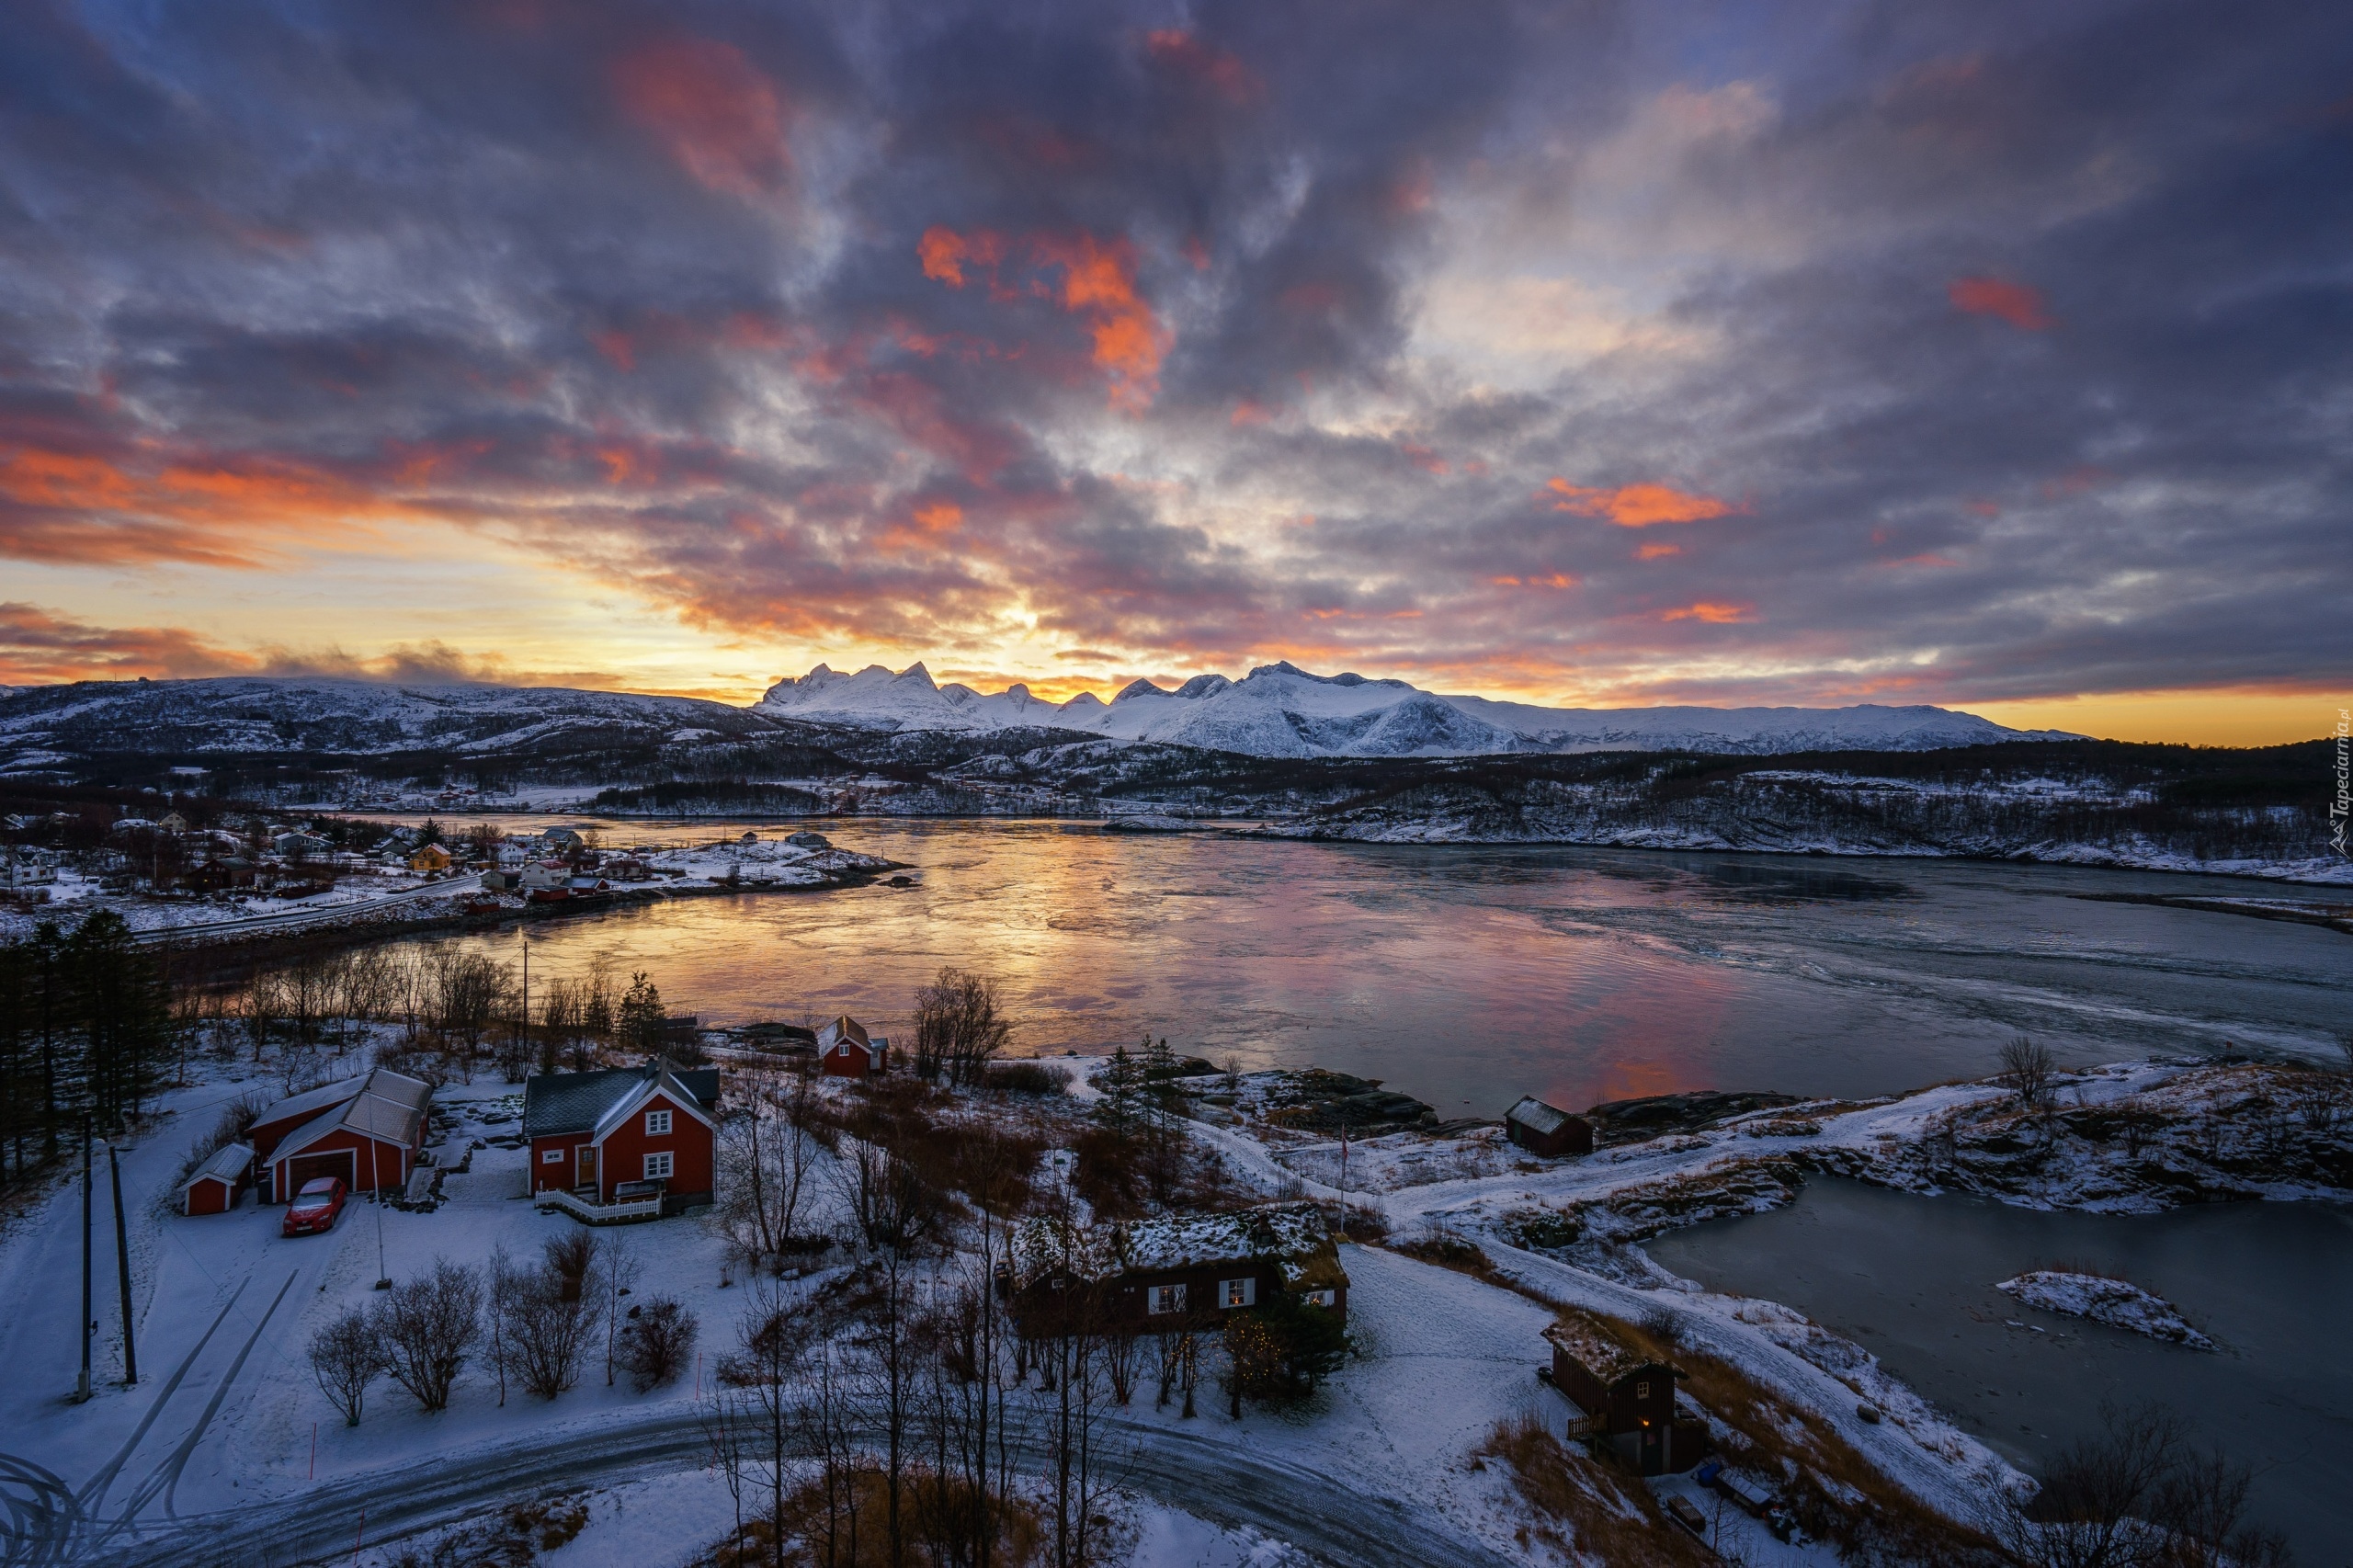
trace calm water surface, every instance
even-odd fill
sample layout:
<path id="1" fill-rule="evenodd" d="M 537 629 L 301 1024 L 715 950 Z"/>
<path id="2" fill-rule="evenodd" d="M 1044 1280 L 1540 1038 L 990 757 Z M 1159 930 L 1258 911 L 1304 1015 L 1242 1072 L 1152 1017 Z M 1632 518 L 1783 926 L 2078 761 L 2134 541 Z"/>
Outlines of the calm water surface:
<path id="1" fill-rule="evenodd" d="M 2311 1203 L 2213 1205 L 2136 1217 L 2033 1212 L 1967 1197 L 1922 1198 L 1833 1179 L 1813 1182 L 1789 1209 L 1674 1232 L 1648 1245 L 1662 1265 L 1713 1289 L 1783 1301 L 1872 1350 L 1891 1371 L 2007 1458 L 2031 1471 L 2073 1440 L 2099 1432 L 2101 1404 L 2162 1400 L 2189 1423 L 2200 1446 L 2217 1446 L 2256 1471 L 2250 1504 L 2265 1523 L 2290 1533 L 2300 1563 L 2333 1568 L 2353 1559 L 2353 1490 L 2345 1483 L 2353 1449 L 2353 1342 L 2346 1333 L 2353 1287 L 2353 1210 Z M 2022 1306 L 1990 1287 L 2029 1268 L 2073 1267 L 2123 1277 L 2170 1300 L 2221 1347 L 2210 1355 Z"/>
<path id="2" fill-rule="evenodd" d="M 673 1006 L 715 1021 L 813 1021 L 845 1010 L 887 1031 L 904 1023 L 915 990 L 945 963 L 979 969 L 1000 980 L 1028 1050 L 1091 1051 L 1159 1034 L 1181 1050 L 1251 1066 L 1322 1064 L 1382 1079 L 1453 1114 L 1496 1114 L 1521 1092 L 1568 1104 L 1704 1085 L 1864 1096 L 1991 1070 L 1999 1043 L 2023 1029 L 2075 1061 L 2241 1046 L 2319 1053 L 2341 1022 L 2341 987 L 2353 971 L 2353 938 L 2323 928 L 2070 897 L 2078 892 L 2290 892 L 2211 879 L 2017 866 L 1510 846 L 1366 846 L 1220 837 L 1106 835 L 1088 824 L 847 821 L 816 824 L 839 845 L 911 864 L 918 887 L 697 899 L 529 926 L 533 976 L 580 971 L 597 959 L 651 972 Z M 748 825 L 607 824 L 608 844 L 705 841 Z M 525 935 L 512 928 L 456 939 L 513 962 Z"/>

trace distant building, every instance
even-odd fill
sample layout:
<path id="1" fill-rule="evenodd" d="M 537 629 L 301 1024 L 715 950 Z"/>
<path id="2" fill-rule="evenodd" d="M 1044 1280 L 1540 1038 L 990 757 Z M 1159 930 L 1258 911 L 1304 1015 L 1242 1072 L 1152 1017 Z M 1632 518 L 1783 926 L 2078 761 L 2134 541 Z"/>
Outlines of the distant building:
<path id="1" fill-rule="evenodd" d="M 824 1075 L 849 1078 L 863 1078 L 887 1071 L 888 1039 L 871 1038 L 862 1025 L 845 1015 L 824 1026 L 817 1033 L 818 1058 Z"/>
<path id="2" fill-rule="evenodd" d="M 1543 1157 L 1590 1153 L 1594 1147 L 1594 1130 L 1587 1119 L 1562 1110 L 1532 1096 L 1524 1096 L 1507 1111 L 1505 1120 L 1506 1135 L 1512 1143 Z"/>
<path id="3" fill-rule="evenodd" d="M 513 869 L 493 869 L 482 873 L 480 882 L 482 889 L 489 892 L 507 892 L 518 891 L 521 884 L 521 873 Z"/>
<path id="4" fill-rule="evenodd" d="M 1608 1320 L 1570 1308 L 1543 1333 L 1552 1348 L 1552 1373 L 1554 1385 L 1580 1408 L 1582 1418 L 1571 1426 L 1570 1436 L 1610 1447 L 1625 1462 L 1646 1476 L 1690 1470 L 1709 1449 L 1706 1422 L 1697 1417 L 1678 1418 L 1676 1382 L 1687 1374 L 1643 1348 Z"/>
<path id="5" fill-rule="evenodd" d="M 410 870 L 423 872 L 433 872 L 449 869 L 454 858 L 447 849 L 437 844 L 427 844 L 417 847 L 406 857 L 406 865 Z"/>
<path id="6" fill-rule="evenodd" d="M 572 875 L 570 869 L 559 862 L 539 861 L 524 866 L 518 875 L 518 885 L 525 892 L 535 892 L 564 889 Z"/>
<path id="7" fill-rule="evenodd" d="M 175 811 L 168 812 L 156 823 L 157 831 L 175 836 L 185 834 L 188 829 L 189 824 L 182 815 Z"/>
<path id="8" fill-rule="evenodd" d="M 312 834 L 299 831 L 292 831 L 276 835 L 270 842 L 276 853 L 291 858 L 305 858 L 324 853 L 331 847 L 327 841 Z"/>
<path id="9" fill-rule="evenodd" d="M 1266 1205 L 1222 1214 L 1173 1215 L 1129 1223 L 1082 1227 L 1060 1219 L 1029 1218 L 1015 1224 L 1002 1278 L 1017 1325 L 1027 1337 L 1055 1331 L 1066 1315 L 1067 1292 L 1084 1289 L 1095 1294 L 1088 1305 L 1096 1327 L 1116 1333 L 1214 1329 L 1228 1313 L 1261 1305 L 1285 1290 L 1308 1304 L 1346 1315 L 1348 1281 L 1323 1214 L 1312 1202 Z"/>

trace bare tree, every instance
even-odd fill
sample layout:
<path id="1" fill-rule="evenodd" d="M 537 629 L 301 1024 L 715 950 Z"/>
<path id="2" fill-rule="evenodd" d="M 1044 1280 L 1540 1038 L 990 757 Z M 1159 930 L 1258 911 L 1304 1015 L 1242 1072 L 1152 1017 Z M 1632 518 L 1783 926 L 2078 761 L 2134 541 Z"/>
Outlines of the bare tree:
<path id="1" fill-rule="evenodd" d="M 616 1373 L 617 1340 L 621 1322 L 620 1298 L 628 1294 L 642 1272 L 638 1260 L 618 1235 L 607 1251 L 604 1266 L 599 1272 L 606 1333 L 606 1368 L 608 1387 L 613 1386 Z"/>
<path id="2" fill-rule="evenodd" d="M 900 1249 L 930 1233 L 941 1213 L 941 1199 L 912 1164 L 880 1144 L 855 1138 L 843 1138 L 833 1170 L 837 1190 L 865 1241 L 873 1245 Z"/>
<path id="3" fill-rule="evenodd" d="M 385 1368 L 376 1332 L 365 1310 L 352 1307 L 322 1326 L 308 1346 L 308 1358 L 320 1389 L 346 1419 L 347 1426 L 359 1425 L 367 1388 Z"/>
<path id="4" fill-rule="evenodd" d="M 988 1062 L 1004 1049 L 1011 1035 L 1011 1024 L 1002 1017 L 996 987 L 990 979 L 951 967 L 942 967 L 932 984 L 920 991 L 916 999 L 914 1065 L 918 1075 L 931 1082 L 944 1074 L 959 1086 L 978 1086 L 983 1082 Z"/>
<path id="5" fill-rule="evenodd" d="M 2182 1426 L 2175 1415 L 2154 1403 L 2127 1411 L 2104 1406 L 2105 1435 L 2073 1443 L 2044 1474 L 2040 1491 L 2028 1500 L 2006 1496 L 1996 1506 L 1992 1532 L 2012 1560 L 2025 1568 L 2148 1568 L 2153 1514 L 2183 1451 Z"/>
<path id="6" fill-rule="evenodd" d="M 808 1180 L 820 1149 L 812 1114 L 816 1095 L 806 1079 L 797 1079 L 780 1094 L 773 1082 L 756 1084 L 738 1111 L 722 1124 L 718 1153 L 721 1168 L 721 1219 L 731 1239 L 756 1263 L 766 1256 L 780 1269 L 806 1198 Z"/>
<path id="7" fill-rule="evenodd" d="M 552 1400 L 577 1384 L 585 1353 L 602 1320 L 606 1305 L 604 1251 L 591 1232 L 568 1232 L 548 1242 L 541 1267 L 512 1275 L 503 1314 L 503 1345 L 518 1381 L 534 1396 Z"/>
<path id="8" fill-rule="evenodd" d="M 451 1389 L 480 1334 L 483 1287 L 471 1268 L 438 1257 L 430 1273 L 398 1285 L 378 1301 L 369 1317 L 390 1373 L 428 1413 L 446 1409 Z"/>
<path id="9" fill-rule="evenodd" d="M 2168 1536 L 2160 1561 L 2164 1568 L 2284 1568 L 2291 1561 L 2283 1537 L 2269 1528 L 2245 1523 L 2245 1504 L 2252 1479 L 2252 1470 L 2216 1450 L 2183 1453 L 2157 1489 L 2154 1513 Z"/>
<path id="10" fill-rule="evenodd" d="M 2058 1068 L 2056 1058 L 2048 1047 L 2022 1035 L 2003 1045 L 2000 1053 L 2002 1076 L 2026 1107 L 2038 1109 L 2049 1102 Z"/>

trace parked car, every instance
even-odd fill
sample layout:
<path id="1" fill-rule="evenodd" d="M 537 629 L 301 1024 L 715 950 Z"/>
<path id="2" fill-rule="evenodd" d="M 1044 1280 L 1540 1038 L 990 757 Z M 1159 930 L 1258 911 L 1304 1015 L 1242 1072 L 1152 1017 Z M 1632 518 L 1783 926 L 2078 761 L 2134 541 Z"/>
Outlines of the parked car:
<path id="1" fill-rule="evenodd" d="M 347 1186 L 340 1177 L 321 1176 L 306 1183 L 290 1202 L 282 1221 L 282 1234 L 289 1237 L 331 1231 L 348 1197 Z"/>

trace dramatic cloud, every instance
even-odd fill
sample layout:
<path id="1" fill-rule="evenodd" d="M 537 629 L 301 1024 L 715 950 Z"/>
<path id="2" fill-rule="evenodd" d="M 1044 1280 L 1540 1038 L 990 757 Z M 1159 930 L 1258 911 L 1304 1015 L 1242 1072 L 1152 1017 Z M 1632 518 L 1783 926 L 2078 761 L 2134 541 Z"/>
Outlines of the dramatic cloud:
<path id="1" fill-rule="evenodd" d="M 2353 34 L 2312 5 L 1926 3 L 1761 17 L 1732 36 L 1708 7 L 1207 2 L 1178 12 L 1134 6 L 366 0 L 315 15 L 262 0 L 160 7 L 25 0 L 0 38 L 0 561 L 7 562 L 17 678 L 310 666 L 267 638 L 117 629 L 100 582 L 227 600 L 305 562 L 340 559 L 357 670 L 432 665 L 450 622 L 369 570 L 430 550 L 536 562 L 532 590 L 688 636 L 771 671 L 876 658 L 1056 682 L 1294 659 L 1468 689 L 1568 700 L 2001 700 L 2087 692 L 2353 683 L 2345 409 L 2353 389 Z M 533 647 L 494 620 L 450 669 L 607 665 L 603 646 Z"/>

